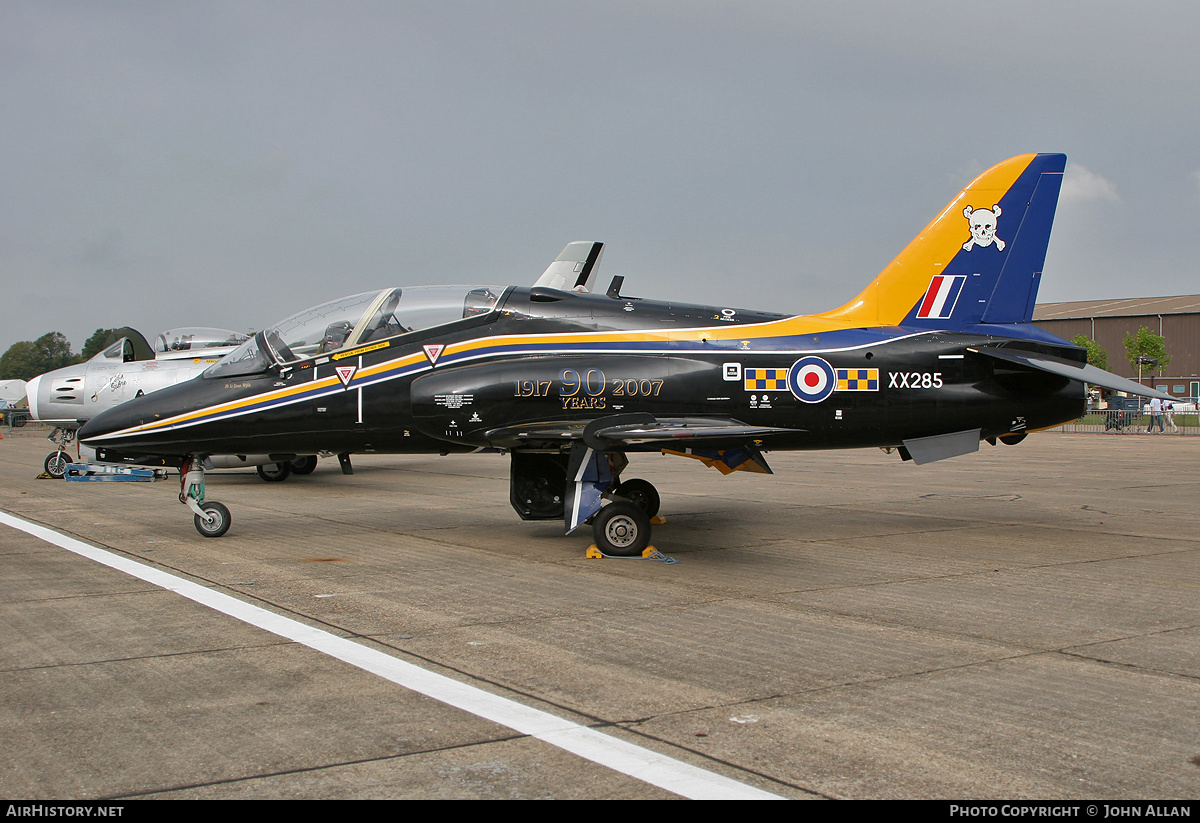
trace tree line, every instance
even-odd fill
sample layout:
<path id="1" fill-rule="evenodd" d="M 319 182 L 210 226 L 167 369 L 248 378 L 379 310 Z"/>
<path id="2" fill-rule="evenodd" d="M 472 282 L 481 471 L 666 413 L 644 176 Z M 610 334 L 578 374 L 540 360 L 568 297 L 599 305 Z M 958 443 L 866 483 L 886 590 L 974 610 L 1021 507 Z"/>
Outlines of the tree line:
<path id="1" fill-rule="evenodd" d="M 0 380 L 18 379 L 27 381 L 40 374 L 89 359 L 115 341 L 114 329 L 98 329 L 88 338 L 79 354 L 72 353 L 69 340 L 60 332 L 49 332 L 33 341 L 21 341 L 12 345 L 0 358 Z"/>
<path id="2" fill-rule="evenodd" d="M 1123 341 L 1126 357 L 1131 365 L 1136 371 L 1140 363 L 1145 374 L 1161 373 L 1172 360 L 1172 356 L 1167 353 L 1164 337 L 1153 333 L 1149 328 L 1141 326 L 1136 333 L 1127 332 Z M 1087 350 L 1087 363 L 1101 369 L 1108 370 L 1108 352 L 1093 340 L 1083 335 L 1076 335 L 1071 342 Z"/>

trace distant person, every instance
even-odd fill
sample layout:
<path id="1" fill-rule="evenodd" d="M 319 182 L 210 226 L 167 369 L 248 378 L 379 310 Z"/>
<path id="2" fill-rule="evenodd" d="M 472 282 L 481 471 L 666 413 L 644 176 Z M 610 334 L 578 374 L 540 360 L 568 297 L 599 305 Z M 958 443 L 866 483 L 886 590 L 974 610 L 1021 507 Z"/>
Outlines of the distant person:
<path id="1" fill-rule="evenodd" d="M 1163 410 L 1166 421 L 1174 433 L 1179 431 L 1174 419 L 1174 404 L 1170 401 L 1165 401 L 1163 405 Z"/>
<path id="2" fill-rule="evenodd" d="M 1150 401 L 1150 421 L 1147 429 L 1147 433 L 1151 433 L 1156 423 L 1160 433 L 1164 433 L 1162 414 L 1162 402 L 1157 396 Z"/>

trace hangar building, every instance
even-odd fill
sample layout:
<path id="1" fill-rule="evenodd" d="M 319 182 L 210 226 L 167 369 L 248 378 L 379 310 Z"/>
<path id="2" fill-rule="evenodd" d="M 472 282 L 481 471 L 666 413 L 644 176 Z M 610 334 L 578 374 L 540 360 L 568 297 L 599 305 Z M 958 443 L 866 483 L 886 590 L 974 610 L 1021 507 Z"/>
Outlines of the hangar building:
<path id="1" fill-rule="evenodd" d="M 1044 330 L 1067 340 L 1081 334 L 1097 342 L 1108 354 L 1108 371 L 1137 380 L 1137 368 L 1127 360 L 1123 343 L 1126 333 L 1134 334 L 1142 325 L 1164 338 L 1167 353 L 1173 357 L 1164 374 L 1143 372 L 1143 383 L 1178 396 L 1200 396 L 1200 294 L 1168 297 L 1154 297 L 1048 303 L 1036 304 L 1033 319 L 1034 324 Z"/>

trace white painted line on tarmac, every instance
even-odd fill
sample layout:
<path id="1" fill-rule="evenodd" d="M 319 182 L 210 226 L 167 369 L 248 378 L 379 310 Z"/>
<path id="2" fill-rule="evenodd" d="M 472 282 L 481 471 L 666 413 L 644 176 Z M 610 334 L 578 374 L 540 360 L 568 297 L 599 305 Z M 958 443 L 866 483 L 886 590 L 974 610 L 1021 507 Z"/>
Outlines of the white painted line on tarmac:
<path id="1" fill-rule="evenodd" d="M 689 799 L 783 799 L 775 795 L 619 739 L 612 736 L 416 666 L 385 653 L 310 626 L 65 535 L 54 530 L 0 511 L 1 523 L 99 563 L 175 593 L 244 622 L 306 646 L 384 678 L 406 688 L 543 741 L 588 760 Z"/>

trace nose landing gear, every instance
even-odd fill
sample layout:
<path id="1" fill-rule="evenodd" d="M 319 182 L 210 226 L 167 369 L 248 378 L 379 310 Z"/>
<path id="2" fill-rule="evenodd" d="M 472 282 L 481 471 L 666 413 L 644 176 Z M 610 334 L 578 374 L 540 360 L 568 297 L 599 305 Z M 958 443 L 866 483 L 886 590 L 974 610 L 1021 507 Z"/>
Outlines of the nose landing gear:
<path id="1" fill-rule="evenodd" d="M 194 526 L 202 536 L 212 538 L 220 537 L 227 532 L 231 524 L 231 516 L 227 506 L 215 501 L 205 501 L 205 495 L 203 456 L 195 454 L 181 465 L 181 488 L 179 500 L 190 508 L 194 513 Z"/>
<path id="2" fill-rule="evenodd" d="M 58 425 L 47 438 L 58 445 L 58 449 L 47 456 L 44 462 L 44 470 L 52 479 L 63 479 L 66 475 L 68 465 L 73 462 L 67 451 L 68 447 L 75 441 L 77 429 Z"/>
<path id="3" fill-rule="evenodd" d="M 70 458 L 62 449 L 49 454 L 44 461 L 44 468 L 47 474 L 54 479 L 63 479 L 67 472 L 68 465 L 72 462 Z"/>

